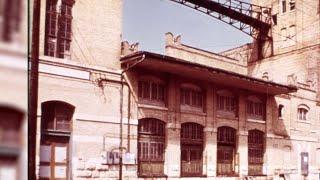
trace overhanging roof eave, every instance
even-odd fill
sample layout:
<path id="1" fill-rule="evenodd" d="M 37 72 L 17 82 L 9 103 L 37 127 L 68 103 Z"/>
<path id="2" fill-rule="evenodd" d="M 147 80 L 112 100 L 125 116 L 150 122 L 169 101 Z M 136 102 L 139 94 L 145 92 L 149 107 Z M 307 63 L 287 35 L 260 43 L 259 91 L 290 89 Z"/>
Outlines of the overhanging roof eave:
<path id="1" fill-rule="evenodd" d="M 144 51 L 140 51 L 135 53 L 131 54 L 120 59 L 122 65 L 129 63 L 143 57 L 144 56 L 146 61 L 152 61 L 152 63 L 158 63 L 162 64 L 165 63 L 181 65 L 178 67 L 189 68 L 198 69 L 203 71 L 202 73 L 206 73 L 203 70 L 209 73 L 219 74 L 220 76 L 224 75 L 234 79 L 241 79 L 236 82 L 248 82 L 245 84 L 266 88 L 266 92 L 271 88 L 272 90 L 268 93 L 274 95 L 291 93 L 297 91 L 297 87 L 293 86 L 290 86 L 282 84 L 264 80 L 229 71 L 221 69 L 203 65 L 196 63 L 173 57 Z M 150 66 L 150 62 L 149 65 L 145 62 L 142 66 L 146 67 Z M 156 70 L 161 70 L 160 66 Z M 252 87 L 250 90 L 255 91 Z M 249 89 L 248 87 L 244 89 Z"/>

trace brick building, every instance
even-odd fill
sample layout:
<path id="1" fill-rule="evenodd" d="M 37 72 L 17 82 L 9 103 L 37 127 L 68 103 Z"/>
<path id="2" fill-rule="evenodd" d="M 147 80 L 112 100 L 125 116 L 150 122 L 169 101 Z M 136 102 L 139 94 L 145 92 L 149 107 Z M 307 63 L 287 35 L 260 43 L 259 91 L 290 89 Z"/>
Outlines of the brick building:
<path id="1" fill-rule="evenodd" d="M 27 1 L 18 1 L 0 0 L 0 84 L 0 151 L 0 179 L 6 179 L 19 180 L 27 177 L 27 151 L 27 88 L 28 79 L 27 68 L 27 62 L 26 58 L 27 50 Z"/>
<path id="2" fill-rule="evenodd" d="M 262 43 L 262 59 L 258 58 L 257 41 L 219 53 L 210 52 L 186 45 L 181 42 L 181 36 L 174 36 L 171 32 L 165 35 L 165 55 L 138 50 L 138 44 L 121 43 L 122 23 L 122 0 L 91 1 L 81 0 L 42 0 L 41 15 L 38 122 L 37 137 L 37 174 L 40 179 L 52 179 L 56 178 L 71 179 L 118 179 L 120 171 L 124 179 L 133 179 L 153 177 L 174 179 L 196 177 L 236 179 L 240 177 L 253 176 L 264 179 L 269 178 L 289 177 L 293 179 L 319 179 L 320 170 L 320 27 L 319 1 L 284 0 L 274 1 L 269 0 L 253 2 L 272 9 L 273 24 L 270 33 L 274 40 Z"/>

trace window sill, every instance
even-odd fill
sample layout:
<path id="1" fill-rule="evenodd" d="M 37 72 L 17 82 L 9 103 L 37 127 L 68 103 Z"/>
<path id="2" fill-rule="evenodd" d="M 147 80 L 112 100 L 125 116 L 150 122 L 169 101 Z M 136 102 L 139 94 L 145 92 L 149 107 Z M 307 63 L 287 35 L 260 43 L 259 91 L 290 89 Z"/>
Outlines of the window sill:
<path id="1" fill-rule="evenodd" d="M 297 122 L 307 124 L 311 124 L 311 122 L 307 120 L 297 120 Z"/>
<path id="2" fill-rule="evenodd" d="M 166 178 L 169 176 L 162 174 L 164 175 L 139 175 L 138 173 L 138 177 L 141 178 Z"/>
<path id="3" fill-rule="evenodd" d="M 207 114 L 203 112 L 203 108 L 190 106 L 186 105 L 180 105 L 181 112 L 192 113 L 196 113 L 201 115 L 205 115 Z"/>
<path id="4" fill-rule="evenodd" d="M 250 122 L 258 123 L 262 124 L 266 124 L 266 121 L 260 119 L 256 119 L 248 118 L 247 121 Z"/>
<path id="5" fill-rule="evenodd" d="M 145 103 L 141 103 L 141 101 L 138 105 L 138 108 L 140 108 L 153 109 L 167 111 L 168 109 L 169 108 L 162 106 L 153 104 Z"/>
<path id="6" fill-rule="evenodd" d="M 206 112 L 205 114 L 202 110 L 197 110 L 187 109 L 181 108 L 181 113 L 193 114 L 202 116 L 206 116 Z"/>

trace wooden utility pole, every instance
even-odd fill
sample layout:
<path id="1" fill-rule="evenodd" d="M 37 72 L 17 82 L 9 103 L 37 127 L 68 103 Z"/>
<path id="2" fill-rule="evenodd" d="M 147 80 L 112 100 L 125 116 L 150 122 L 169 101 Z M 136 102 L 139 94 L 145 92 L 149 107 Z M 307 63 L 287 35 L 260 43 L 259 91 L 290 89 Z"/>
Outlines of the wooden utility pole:
<path id="1" fill-rule="evenodd" d="M 36 149 L 36 143 L 37 121 L 37 114 L 38 92 L 38 80 L 39 58 L 39 44 L 40 22 L 40 6 L 41 0 L 33 0 L 33 11 L 32 26 L 32 30 L 31 59 L 29 59 L 31 63 L 30 69 L 28 69 L 29 81 L 29 85 L 28 90 L 29 94 L 28 107 L 28 127 L 29 125 L 28 132 L 28 171 L 29 177 L 28 179 L 32 180 L 36 180 L 36 153 L 35 155 Z"/>

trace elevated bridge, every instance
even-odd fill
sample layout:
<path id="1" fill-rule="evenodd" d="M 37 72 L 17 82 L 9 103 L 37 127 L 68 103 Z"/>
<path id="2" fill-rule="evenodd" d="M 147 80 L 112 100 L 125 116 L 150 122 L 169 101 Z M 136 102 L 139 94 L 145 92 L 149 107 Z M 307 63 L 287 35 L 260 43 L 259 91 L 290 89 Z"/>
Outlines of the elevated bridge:
<path id="1" fill-rule="evenodd" d="M 265 7 L 260 6 L 237 0 L 169 0 L 181 4 L 199 11 L 204 13 L 228 24 L 238 29 L 256 39 L 265 41 L 272 39 L 268 33 L 271 27 L 271 8 Z"/>

